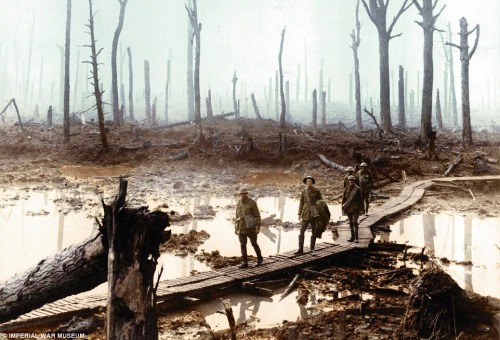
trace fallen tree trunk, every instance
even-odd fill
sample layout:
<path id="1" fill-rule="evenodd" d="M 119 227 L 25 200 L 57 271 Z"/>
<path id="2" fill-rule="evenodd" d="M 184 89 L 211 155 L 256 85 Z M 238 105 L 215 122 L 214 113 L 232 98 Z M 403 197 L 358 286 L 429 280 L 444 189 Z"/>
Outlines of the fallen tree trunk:
<path id="1" fill-rule="evenodd" d="M 449 166 L 447 170 L 445 171 L 444 175 L 445 177 L 449 175 L 454 168 L 463 160 L 463 158 L 460 153 L 459 153 L 455 159 Z"/>
<path id="2" fill-rule="evenodd" d="M 189 120 L 191 121 L 185 121 L 169 124 L 168 125 L 156 126 L 152 127 L 151 130 L 157 130 L 171 128 L 180 126 L 193 124 L 193 121 Z M 230 113 L 225 113 L 218 115 L 212 117 L 211 119 L 223 118 L 235 115 L 235 112 L 228 112 Z M 206 117 L 201 119 L 203 120 L 202 121 L 206 120 L 208 118 Z"/>
<path id="3" fill-rule="evenodd" d="M 68 296 L 81 293 L 92 289 L 107 281 L 108 241 L 107 234 L 101 226 L 98 235 L 80 243 L 69 246 L 58 253 L 41 261 L 33 268 L 23 273 L 17 274 L 4 282 L 0 283 L 0 323 L 7 322 L 42 306 L 47 303 L 53 302 Z M 141 207 L 133 210 L 136 215 L 148 223 L 159 220 L 168 219 L 168 214 L 160 212 L 148 212 L 146 207 Z M 166 241 L 170 236 L 169 230 L 162 235 L 161 240 Z M 103 218 L 102 225 L 106 224 Z"/>
<path id="4" fill-rule="evenodd" d="M 343 173 L 346 171 L 344 166 L 340 165 L 329 160 L 323 155 L 321 154 L 317 154 L 317 155 L 321 160 L 324 163 L 330 167 L 335 169 Z"/>
<path id="5" fill-rule="evenodd" d="M 104 235 L 100 234 L 98 236 L 66 248 L 52 257 L 42 260 L 32 269 L 24 273 L 16 275 L 0 285 L 0 323 L 11 320 L 42 306 L 47 303 L 56 301 L 67 296 L 87 291 L 105 282 L 107 277 L 107 252 Z"/>

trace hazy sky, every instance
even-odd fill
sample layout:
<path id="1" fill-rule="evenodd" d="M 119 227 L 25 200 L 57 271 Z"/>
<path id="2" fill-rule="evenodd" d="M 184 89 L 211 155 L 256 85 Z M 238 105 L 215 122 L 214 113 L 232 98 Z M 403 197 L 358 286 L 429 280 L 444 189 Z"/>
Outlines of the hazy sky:
<path id="1" fill-rule="evenodd" d="M 226 96 L 231 96 L 232 86 L 231 79 L 235 70 L 238 76 L 237 95 L 242 101 L 253 91 L 263 107 L 265 91 L 278 66 L 278 55 L 282 29 L 286 27 L 283 57 L 284 78 L 290 81 L 290 97 L 295 99 L 298 68 L 300 64 L 300 100 L 304 99 L 304 60 L 307 52 L 308 91 L 319 86 L 319 69 L 324 62 L 324 86 L 330 79 L 332 101 L 346 102 L 349 97 L 349 78 L 353 68 L 350 32 L 353 28 L 356 0 L 198 0 L 199 20 L 203 26 L 201 34 L 201 92 L 204 99 L 210 84 L 213 95 L 214 109 L 219 110 L 218 99 L 222 98 L 224 111 L 232 111 L 231 105 L 225 103 Z M 59 111 L 60 46 L 64 46 L 66 14 L 66 0 L 0 0 L 0 19 L 3 24 L 0 33 L 0 71 L 4 82 L 0 86 L 0 103 L 6 103 L 14 96 L 21 105 L 21 110 L 32 111 L 35 103 L 39 103 L 43 112 L 50 103 Z M 167 59 L 172 58 L 172 110 L 185 115 L 187 27 L 186 1 L 178 0 L 129 0 L 126 8 L 125 22 L 120 41 L 124 52 L 130 46 L 133 56 L 135 88 L 139 97 L 144 87 L 144 60 L 149 59 L 153 94 L 158 96 L 159 111 L 163 112 Z M 436 24 L 439 29 L 446 29 L 446 23 L 450 22 L 454 37 L 454 42 L 458 44 L 459 19 L 465 15 L 471 29 L 477 24 L 482 25 L 479 46 L 470 63 L 471 98 L 473 106 L 479 109 L 500 104 L 500 52 L 499 48 L 500 40 L 500 5 L 498 0 L 439 0 L 437 8 L 447 5 Z M 417 89 L 417 70 L 422 78 L 422 29 L 414 22 L 421 19 L 414 6 L 401 16 L 392 34 L 404 33 L 401 37 L 392 39 L 390 45 L 391 70 L 397 83 L 397 66 L 402 65 L 408 72 L 408 89 Z M 89 49 L 83 46 L 89 43 L 88 28 L 88 0 L 73 0 L 71 55 L 71 105 L 74 111 L 80 110 L 86 65 L 80 64 L 76 103 L 74 97 L 77 60 L 80 51 L 80 61 L 89 60 Z M 111 73 L 111 45 L 119 14 L 119 0 L 95 0 L 97 46 L 102 47 L 100 76 L 104 84 L 105 99 L 109 101 Z M 378 42 L 375 27 L 368 17 L 364 8 L 360 5 L 361 36 L 360 55 L 360 72 L 364 83 L 362 97 L 378 99 Z M 434 46 L 435 88 L 442 88 L 444 63 L 440 36 L 436 32 Z M 459 52 L 455 48 L 456 92 L 460 96 Z M 392 19 L 401 1 L 391 0 L 389 9 L 388 22 Z M 32 60 L 29 66 L 30 31 L 34 22 L 34 28 Z M 123 69 L 126 93 L 128 90 L 128 61 L 126 58 Z M 24 100 L 27 86 L 32 99 Z M 473 45 L 475 34 L 469 37 L 469 46 Z"/>

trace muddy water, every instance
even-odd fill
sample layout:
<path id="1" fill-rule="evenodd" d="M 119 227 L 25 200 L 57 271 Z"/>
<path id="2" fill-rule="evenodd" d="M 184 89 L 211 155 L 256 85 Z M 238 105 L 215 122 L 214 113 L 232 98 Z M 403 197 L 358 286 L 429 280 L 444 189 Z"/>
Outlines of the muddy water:
<path id="1" fill-rule="evenodd" d="M 0 281 L 7 279 L 17 272 L 25 271 L 43 259 L 72 244 L 82 241 L 96 232 L 95 217 L 102 217 L 101 196 L 73 189 L 39 187 L 35 188 L 10 188 L 0 190 Z M 498 218 L 486 218 L 443 215 L 415 215 L 403 219 L 391 225 L 392 232 L 377 237 L 386 241 L 395 241 L 429 249 L 439 258 L 445 257 L 453 262 L 444 266 L 461 286 L 483 295 L 490 295 L 500 298 L 500 289 L 496 283 L 500 281 L 499 261 L 500 231 Z M 148 194 L 140 198 L 141 204 L 146 204 L 153 208 L 161 204 L 168 203 L 169 209 L 184 213 L 189 212 L 198 217 L 182 225 L 171 226 L 173 233 L 186 233 L 190 230 L 206 230 L 211 236 L 200 248 L 206 251 L 219 250 L 222 256 L 239 256 L 240 252 L 232 221 L 237 197 L 215 198 L 196 198 L 161 203 L 154 195 Z M 310 307 L 320 298 L 313 291 L 307 306 L 296 304 L 296 291 L 278 303 L 283 287 L 275 289 L 273 297 L 267 298 L 240 293 L 227 296 L 230 300 L 238 322 L 246 321 L 260 327 L 269 327 L 279 324 L 284 320 L 294 320 L 308 315 Z M 280 226 L 262 227 L 258 241 L 265 256 L 296 249 L 298 230 L 284 228 Z M 283 197 L 255 197 L 263 217 L 296 223 L 299 201 Z M 163 279 L 170 279 L 189 275 L 193 272 L 210 270 L 206 265 L 199 262 L 191 255 L 182 257 L 165 254 L 160 257 L 160 263 L 164 265 Z M 215 300 L 193 306 L 203 314 L 213 329 L 227 328 L 227 321 L 223 315 L 217 313 L 221 308 L 220 302 Z M 202 206 L 211 206 L 215 214 L 203 216 L 196 215 Z M 337 220 L 341 218 L 339 207 L 331 205 L 332 219 Z M 105 293 L 107 284 L 103 284 L 87 294 Z M 334 242 L 331 233 L 325 233 L 319 242 Z M 470 261 L 471 265 L 461 265 L 456 262 Z M 249 244 L 249 254 L 255 254 Z M 306 234 L 306 245 L 310 234 Z"/>
<path id="2" fill-rule="evenodd" d="M 392 241 L 399 243 L 405 243 L 417 247 L 426 247 L 426 254 L 431 254 L 439 259 L 442 266 L 455 280 L 462 288 L 473 291 L 482 295 L 500 298 L 500 272 L 500 217 L 486 217 L 439 214 L 423 214 L 409 216 L 391 225 L 392 232 L 379 235 L 375 240 Z"/>

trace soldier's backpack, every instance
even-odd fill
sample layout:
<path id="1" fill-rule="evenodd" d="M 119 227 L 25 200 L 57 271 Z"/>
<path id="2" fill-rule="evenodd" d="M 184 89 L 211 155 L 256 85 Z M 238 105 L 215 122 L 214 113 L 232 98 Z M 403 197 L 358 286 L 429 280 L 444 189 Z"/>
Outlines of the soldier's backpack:
<path id="1" fill-rule="evenodd" d="M 323 200 L 318 200 L 316 203 L 316 207 L 319 215 L 317 219 L 316 220 L 316 235 L 317 239 L 322 237 L 322 233 L 325 231 L 328 224 L 330 220 L 331 214 L 327 205 L 325 201 Z"/>

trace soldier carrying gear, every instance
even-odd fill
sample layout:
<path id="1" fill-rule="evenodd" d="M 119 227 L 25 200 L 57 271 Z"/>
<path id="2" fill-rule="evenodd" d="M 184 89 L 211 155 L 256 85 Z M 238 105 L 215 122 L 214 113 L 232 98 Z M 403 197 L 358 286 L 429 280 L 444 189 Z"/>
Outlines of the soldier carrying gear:
<path id="1" fill-rule="evenodd" d="M 369 199 L 370 193 L 374 185 L 374 181 L 373 176 L 371 172 L 368 168 L 366 163 L 360 163 L 360 169 L 358 173 L 358 179 L 363 201 L 364 213 L 367 217 L 369 206 Z"/>
<path id="2" fill-rule="evenodd" d="M 305 176 L 302 183 L 306 184 L 306 188 L 301 193 L 298 213 L 298 217 L 301 227 L 299 237 L 299 247 L 295 254 L 299 255 L 303 254 L 303 248 L 305 236 L 305 231 L 310 223 L 312 233 L 311 235 L 310 244 L 311 255 L 315 256 L 316 230 L 316 223 L 319 216 L 316 204 L 317 201 L 322 199 L 321 193 L 318 189 L 313 187 L 315 180 L 312 176 Z"/>
<path id="3" fill-rule="evenodd" d="M 358 220 L 360 212 L 363 211 L 363 203 L 361 194 L 361 190 L 355 183 L 356 178 L 353 174 L 348 177 L 348 186 L 344 190 L 342 198 L 342 212 L 348 216 L 349 223 L 351 234 L 351 238 L 347 241 L 358 243 Z"/>
<path id="4" fill-rule="evenodd" d="M 242 257 L 242 262 L 238 268 L 248 268 L 247 243 L 247 238 L 250 239 L 251 244 L 253 247 L 257 256 L 256 266 L 261 266 L 263 259 L 259 245 L 257 243 L 257 235 L 260 231 L 261 223 L 261 216 L 256 202 L 252 199 L 248 197 L 248 190 L 245 188 L 240 188 L 239 193 L 241 198 L 237 203 L 236 211 L 235 234 L 237 234 L 239 239 Z"/>

